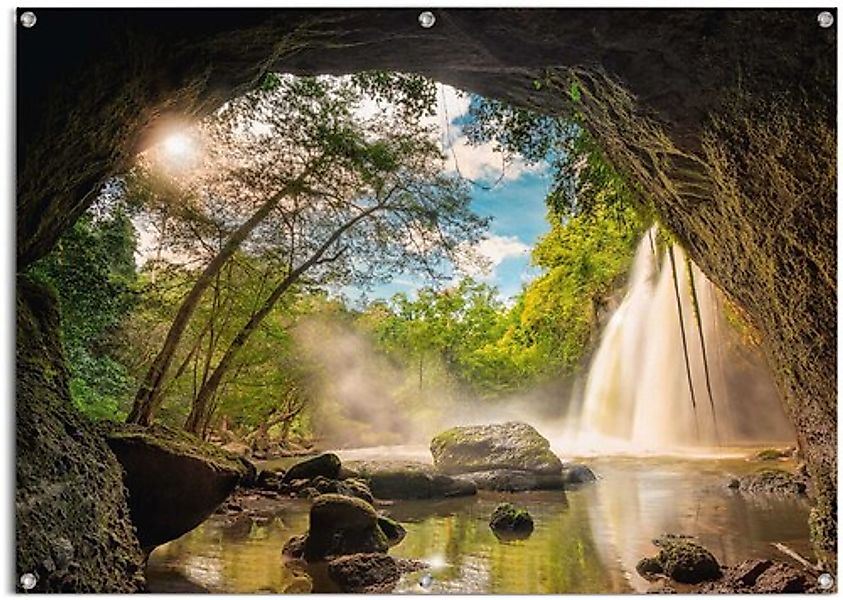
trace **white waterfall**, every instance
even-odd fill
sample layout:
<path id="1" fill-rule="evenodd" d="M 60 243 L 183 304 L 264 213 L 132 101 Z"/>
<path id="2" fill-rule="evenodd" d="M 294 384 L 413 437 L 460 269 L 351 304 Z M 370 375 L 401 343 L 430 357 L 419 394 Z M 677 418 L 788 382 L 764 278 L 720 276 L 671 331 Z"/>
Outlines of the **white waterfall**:
<path id="1" fill-rule="evenodd" d="M 582 396 L 565 438 L 580 451 L 597 452 L 625 451 L 655 453 L 793 440 L 768 371 L 752 366 L 752 377 L 729 376 L 730 345 L 734 346 L 735 336 L 728 330 L 714 286 L 677 245 L 673 247 L 676 279 L 668 252 L 657 254 L 654 227 L 644 236 L 637 249 L 625 297 L 606 325 L 589 369 Z M 679 306 L 682 312 L 696 407 L 692 401 L 680 328 Z M 700 323 L 702 327 L 708 366 L 711 395 L 707 389 Z M 692 298 L 689 265 L 692 272 L 699 310 L 697 315 Z M 675 285 L 679 288 L 679 305 Z"/>

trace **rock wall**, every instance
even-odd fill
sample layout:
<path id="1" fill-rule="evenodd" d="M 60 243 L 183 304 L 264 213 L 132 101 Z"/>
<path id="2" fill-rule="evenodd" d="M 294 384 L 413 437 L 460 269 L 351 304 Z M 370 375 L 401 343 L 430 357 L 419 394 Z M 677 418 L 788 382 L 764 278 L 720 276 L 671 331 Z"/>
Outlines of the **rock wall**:
<path id="1" fill-rule="evenodd" d="M 319 11 L 264 9 L 236 10 L 93 10 L 39 9 L 36 28 L 18 31 L 18 269 L 47 252 L 59 234 L 90 204 L 97 182 L 118 171 L 169 121 L 201 115 L 252 84 L 268 69 L 300 73 L 342 73 L 371 68 L 417 71 L 459 87 L 551 113 L 578 110 L 612 159 L 637 185 L 642 197 L 711 279 L 744 308 L 759 331 L 819 494 L 812 525 L 821 560 L 836 563 L 836 56 L 836 27 L 819 28 L 816 10 L 649 10 L 561 9 L 439 10 L 434 28 L 421 30 L 414 9 Z M 583 93 L 572 105 L 570 85 L 575 82 Z"/>
<path id="2" fill-rule="evenodd" d="M 15 494 L 16 556 L 15 583 L 23 573 L 32 573 L 38 578 L 34 592 L 77 592 L 116 593 L 142 591 L 145 584 L 143 573 L 144 559 L 129 518 L 129 510 L 121 479 L 122 469 L 100 435 L 71 405 L 68 387 L 68 376 L 58 336 L 59 319 L 54 296 L 44 289 L 19 276 L 17 295 L 16 393 L 17 401 L 16 490 Z"/>

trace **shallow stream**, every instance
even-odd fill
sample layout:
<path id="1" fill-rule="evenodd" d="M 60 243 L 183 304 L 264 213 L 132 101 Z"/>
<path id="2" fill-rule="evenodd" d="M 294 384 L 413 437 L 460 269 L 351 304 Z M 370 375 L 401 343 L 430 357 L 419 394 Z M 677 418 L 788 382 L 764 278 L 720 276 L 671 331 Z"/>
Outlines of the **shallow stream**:
<path id="1" fill-rule="evenodd" d="M 804 499 L 742 495 L 725 487 L 729 477 L 769 466 L 741 458 L 715 459 L 617 457 L 582 460 L 599 476 L 598 482 L 565 492 L 529 492 L 514 494 L 483 492 L 474 497 L 434 501 L 397 501 L 380 507 L 407 528 L 407 537 L 389 552 L 394 556 L 426 560 L 430 569 L 404 576 L 395 592 L 466 593 L 593 593 L 646 591 L 647 583 L 635 573 L 635 563 L 644 556 L 655 554 L 650 540 L 664 532 L 696 536 L 724 565 L 732 565 L 744 559 L 760 557 L 784 558 L 771 544 L 778 541 L 810 557 L 807 522 L 809 505 Z M 181 538 L 156 549 L 149 559 L 148 578 L 151 591 L 274 592 L 294 591 L 294 573 L 285 567 L 280 550 L 289 537 L 306 532 L 309 504 L 306 500 L 279 500 L 277 515 L 259 524 L 248 518 L 233 521 L 215 516 Z M 488 527 L 489 516 L 501 500 L 525 506 L 535 519 L 535 532 L 525 541 L 500 542 Z M 371 452 L 339 453 L 343 459 L 371 458 Z M 432 575 L 432 583 L 425 589 L 419 582 L 426 573 Z M 396 452 L 387 455 L 391 460 L 413 457 Z"/>

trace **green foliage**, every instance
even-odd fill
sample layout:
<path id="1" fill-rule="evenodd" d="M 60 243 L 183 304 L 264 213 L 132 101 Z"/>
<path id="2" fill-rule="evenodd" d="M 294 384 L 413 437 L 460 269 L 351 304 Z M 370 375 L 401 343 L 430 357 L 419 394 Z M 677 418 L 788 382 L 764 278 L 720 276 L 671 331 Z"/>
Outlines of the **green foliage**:
<path id="1" fill-rule="evenodd" d="M 425 77 L 415 74 L 380 71 L 365 71 L 351 76 L 352 81 L 359 89 L 373 100 L 386 102 L 417 116 L 431 116 L 435 115 L 436 99 L 436 85 L 434 81 Z"/>
<path id="2" fill-rule="evenodd" d="M 554 181 L 546 200 L 552 211 L 561 216 L 583 214 L 599 207 L 617 209 L 620 213 L 627 207 L 637 203 L 637 196 L 622 176 L 607 160 L 601 148 L 582 126 L 576 112 L 564 117 L 553 117 L 510 105 L 500 101 L 473 96 L 468 114 L 470 119 L 465 128 L 469 141 L 476 144 L 495 142 L 495 149 L 507 155 L 520 155 L 529 165 L 547 161 Z M 574 103 L 580 102 L 581 92 L 578 83 L 573 82 L 568 93 Z"/>
<path id="3" fill-rule="evenodd" d="M 497 389 L 495 367 L 484 358 L 483 348 L 492 343 L 502 334 L 506 308 L 496 297 L 496 289 L 466 277 L 452 288 L 440 291 L 430 288 L 421 289 L 414 300 L 403 294 L 396 294 L 389 303 L 377 302 L 369 306 L 358 321 L 375 339 L 379 347 L 405 367 L 418 374 L 418 388 L 438 388 L 449 383 L 466 386 L 478 392 L 490 392 Z"/>
<path id="4" fill-rule="evenodd" d="M 589 213 L 563 219 L 551 212 L 552 230 L 536 245 L 531 258 L 545 272 L 526 287 L 512 308 L 507 308 L 496 297 L 496 289 L 467 278 L 445 291 L 420 290 L 414 300 L 398 293 L 390 302 L 371 303 L 357 322 L 373 335 L 379 347 L 405 368 L 418 375 L 419 387 L 441 389 L 456 385 L 481 397 L 495 397 L 530 387 L 541 381 L 571 373 L 579 366 L 596 332 L 600 312 L 608 297 L 621 286 L 645 225 L 631 207 L 619 212 L 617 208 L 599 207 Z"/>
<path id="5" fill-rule="evenodd" d="M 555 373 L 570 373 L 578 366 L 597 328 L 600 311 L 608 297 L 619 288 L 630 266 L 636 244 L 643 231 L 643 224 L 634 211 L 628 207 L 619 213 L 615 208 L 601 207 L 590 212 L 564 220 L 556 216 L 551 217 L 552 229 L 535 247 L 532 257 L 534 263 L 546 271 L 526 287 L 512 313 L 510 326 L 499 344 L 499 351 L 519 354 L 520 372 L 526 375 L 546 376 Z"/>
<path id="6" fill-rule="evenodd" d="M 305 295 L 295 290 L 278 304 L 242 351 L 231 371 L 224 379 L 215 407 L 219 417 L 225 416 L 230 426 L 245 433 L 270 420 L 276 413 L 292 411 L 306 400 L 299 358 L 288 329 L 300 314 L 319 310 L 328 303 L 323 294 L 314 291 Z M 209 293 L 202 298 L 188 327 L 174 361 L 172 378 L 165 391 L 169 400 L 162 408 L 159 419 L 166 424 L 181 428 L 199 388 L 225 349 L 260 302 L 265 291 L 273 283 L 269 274 L 282 268 L 270 260 L 238 253 L 223 269 Z M 123 330 L 126 341 L 121 357 L 140 376 L 146 365 L 146 360 L 158 347 L 186 289 L 190 286 L 195 275 L 192 269 L 175 267 L 159 272 L 155 283 L 149 280 L 151 264 L 141 275 L 145 293 Z M 291 433 L 303 425 L 302 419 L 296 415 L 285 425 Z"/>
<path id="7" fill-rule="evenodd" d="M 32 275 L 56 289 L 61 306 L 63 343 L 71 374 L 70 388 L 73 401 L 82 412 L 95 419 L 119 418 L 133 385 L 133 380 L 124 365 L 114 357 L 119 328 L 135 303 L 135 267 L 133 255 L 136 247 L 135 232 L 128 215 L 122 208 L 116 207 L 99 216 L 92 214 L 97 210 L 84 214 L 61 239 L 52 252 L 33 266 Z"/>

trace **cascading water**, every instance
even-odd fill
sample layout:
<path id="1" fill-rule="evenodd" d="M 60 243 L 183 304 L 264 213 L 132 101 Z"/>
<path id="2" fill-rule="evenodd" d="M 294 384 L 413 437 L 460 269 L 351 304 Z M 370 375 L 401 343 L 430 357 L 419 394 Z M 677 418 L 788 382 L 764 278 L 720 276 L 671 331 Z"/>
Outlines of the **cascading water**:
<path id="1" fill-rule="evenodd" d="M 637 248 L 626 295 L 606 326 L 588 372 L 582 397 L 567 436 L 580 452 L 679 452 L 683 450 L 773 442 L 792 442 L 793 437 L 769 375 L 762 366 L 749 364 L 743 356 L 743 367 L 734 349 L 737 336 L 729 330 L 714 286 L 694 264 L 687 260 L 681 248 L 673 246 L 673 262 L 667 252 L 657 253 L 654 227 L 644 237 Z M 680 305 L 687 346 L 687 366 L 680 327 Z M 691 275 L 697 298 L 696 307 L 692 297 Z M 688 377 L 688 367 L 694 396 L 692 400 Z"/>

